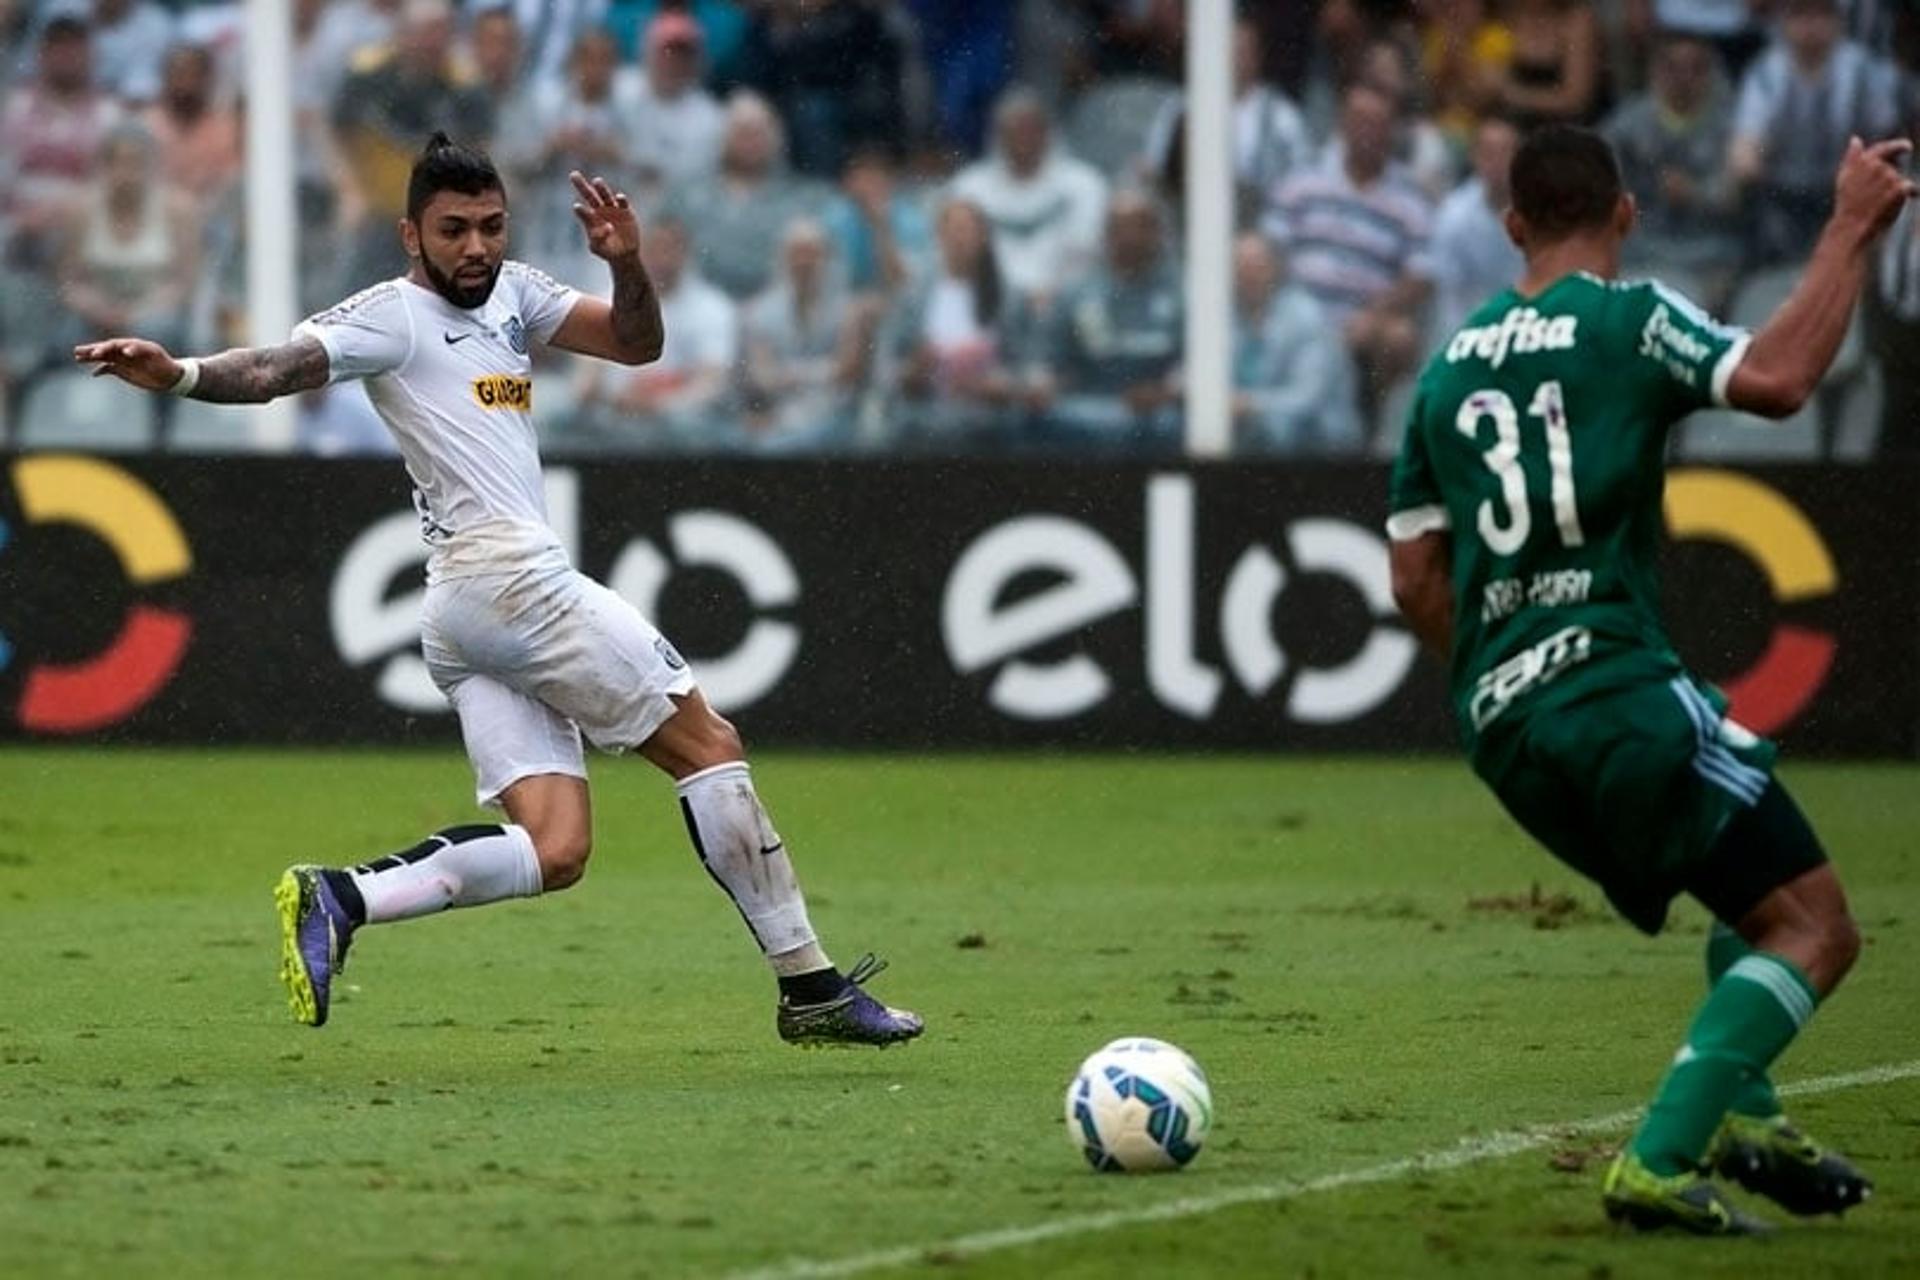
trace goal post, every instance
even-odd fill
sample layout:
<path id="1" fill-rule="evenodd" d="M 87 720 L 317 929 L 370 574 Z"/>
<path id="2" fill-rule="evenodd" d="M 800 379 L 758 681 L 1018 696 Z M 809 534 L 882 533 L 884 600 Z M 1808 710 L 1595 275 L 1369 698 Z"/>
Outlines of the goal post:
<path id="1" fill-rule="evenodd" d="M 1233 228 L 1233 195 L 1231 155 L 1233 0 L 1189 0 L 1187 6 L 1184 216 L 1186 293 L 1184 410 L 1187 454 L 1196 458 L 1224 457 L 1231 448 L 1231 263 Z"/>

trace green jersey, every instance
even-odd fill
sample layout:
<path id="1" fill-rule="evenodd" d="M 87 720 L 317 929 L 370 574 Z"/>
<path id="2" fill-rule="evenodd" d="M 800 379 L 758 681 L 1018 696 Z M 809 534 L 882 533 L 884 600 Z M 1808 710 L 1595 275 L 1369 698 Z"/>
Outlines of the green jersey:
<path id="1" fill-rule="evenodd" d="M 1502 716 L 1514 720 L 1645 679 L 1669 680 L 1682 671 L 1660 617 L 1657 561 L 1663 530 L 1664 461 L 1669 428 L 1691 412 L 1725 400 L 1728 383 L 1747 346 L 1746 334 L 1717 324 L 1686 298 L 1656 282 L 1608 282 L 1583 273 L 1564 277 L 1530 300 L 1509 289 L 1482 306 L 1434 356 L 1420 378 L 1391 485 L 1390 537 L 1402 541 L 1437 531 L 1450 531 L 1455 612 L 1451 688 L 1462 733 L 1470 752 Z"/>

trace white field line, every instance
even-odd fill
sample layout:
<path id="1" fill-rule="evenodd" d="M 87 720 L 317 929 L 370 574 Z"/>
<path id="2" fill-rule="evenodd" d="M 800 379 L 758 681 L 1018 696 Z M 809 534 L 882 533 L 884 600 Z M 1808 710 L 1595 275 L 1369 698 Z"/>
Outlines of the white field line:
<path id="1" fill-rule="evenodd" d="M 1255 1184 L 1202 1196 L 1183 1197 L 1146 1206 L 1077 1215 L 829 1259 L 791 1259 L 767 1268 L 735 1274 L 734 1280 L 830 1280 L 937 1259 L 950 1261 L 1064 1238 L 1094 1234 L 1125 1227 L 1201 1216 L 1240 1205 L 1287 1201 L 1312 1194 L 1392 1181 L 1411 1175 L 1446 1171 L 1516 1155 L 1572 1138 L 1624 1129 L 1641 1117 L 1640 1108 L 1595 1117 L 1464 1138 L 1452 1146 L 1304 1181 L 1290 1180 Z M 1781 1096 L 1815 1095 L 1920 1078 L 1920 1059 L 1798 1081 L 1779 1088 Z"/>

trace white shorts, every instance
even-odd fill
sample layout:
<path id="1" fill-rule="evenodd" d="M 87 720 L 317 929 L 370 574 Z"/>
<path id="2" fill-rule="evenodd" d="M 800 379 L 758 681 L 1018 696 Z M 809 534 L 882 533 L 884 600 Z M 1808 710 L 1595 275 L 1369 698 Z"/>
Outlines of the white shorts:
<path id="1" fill-rule="evenodd" d="M 425 593 L 421 644 L 431 677 L 457 710 L 481 805 L 496 805 L 500 794 L 519 779 L 549 772 L 585 778 L 581 733 L 601 749 L 619 754 L 642 745 L 677 711 L 671 697 L 689 695 L 696 685 L 686 663 L 651 623 L 617 593 L 568 567 L 544 566 L 430 582 Z"/>

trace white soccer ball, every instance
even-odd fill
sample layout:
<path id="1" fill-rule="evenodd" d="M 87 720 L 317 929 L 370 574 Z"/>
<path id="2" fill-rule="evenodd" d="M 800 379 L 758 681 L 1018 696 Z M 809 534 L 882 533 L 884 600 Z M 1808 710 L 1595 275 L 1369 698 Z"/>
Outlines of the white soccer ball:
<path id="1" fill-rule="evenodd" d="M 1114 1040 L 1085 1059 L 1069 1086 L 1064 1104 L 1068 1137 L 1096 1170 L 1137 1172 L 1180 1168 L 1191 1162 L 1208 1136 L 1213 1112 L 1210 1087 L 1204 1071 L 1186 1052 L 1166 1042 L 1141 1036 Z"/>

